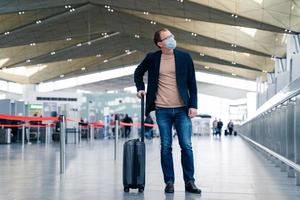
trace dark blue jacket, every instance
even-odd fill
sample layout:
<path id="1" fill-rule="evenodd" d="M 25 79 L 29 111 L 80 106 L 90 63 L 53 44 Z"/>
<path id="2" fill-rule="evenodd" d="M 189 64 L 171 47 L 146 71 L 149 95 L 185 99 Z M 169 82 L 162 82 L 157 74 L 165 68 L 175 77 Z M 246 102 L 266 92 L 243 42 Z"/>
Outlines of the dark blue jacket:
<path id="1" fill-rule="evenodd" d="M 175 64 L 176 76 L 176 80 L 179 93 L 186 107 L 191 108 L 197 108 L 197 85 L 195 77 L 195 71 L 193 62 L 191 56 L 187 53 L 174 49 Z M 135 71 L 134 76 L 134 80 L 138 91 L 145 90 L 145 85 L 143 81 L 143 77 L 146 71 L 148 71 L 148 85 L 146 97 L 146 117 L 151 111 L 155 110 L 155 103 L 156 95 L 158 87 L 158 83 L 160 67 L 161 54 L 161 50 L 151 53 L 147 54 L 143 61 L 139 64 Z"/>

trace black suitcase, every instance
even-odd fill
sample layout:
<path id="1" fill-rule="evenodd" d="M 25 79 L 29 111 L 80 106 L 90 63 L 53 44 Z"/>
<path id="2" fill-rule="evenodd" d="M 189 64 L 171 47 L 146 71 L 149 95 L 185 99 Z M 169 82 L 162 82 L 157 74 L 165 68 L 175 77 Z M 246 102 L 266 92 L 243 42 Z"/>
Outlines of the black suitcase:
<path id="1" fill-rule="evenodd" d="M 138 189 L 140 193 L 144 191 L 145 183 L 145 154 L 144 131 L 144 97 L 142 97 L 141 102 L 141 140 L 139 139 L 135 139 L 127 141 L 124 143 L 123 154 L 123 180 L 124 192 L 129 192 L 130 189 Z"/>
<path id="2" fill-rule="evenodd" d="M 228 130 L 226 128 L 225 131 L 224 135 L 227 136 L 228 134 Z"/>
<path id="3" fill-rule="evenodd" d="M 11 129 L 7 128 L 9 129 L 0 129 L 0 144 L 10 144 L 11 142 Z"/>
<path id="4" fill-rule="evenodd" d="M 60 141 L 60 132 L 54 132 L 52 135 L 52 140 L 56 142 L 59 141 Z"/>

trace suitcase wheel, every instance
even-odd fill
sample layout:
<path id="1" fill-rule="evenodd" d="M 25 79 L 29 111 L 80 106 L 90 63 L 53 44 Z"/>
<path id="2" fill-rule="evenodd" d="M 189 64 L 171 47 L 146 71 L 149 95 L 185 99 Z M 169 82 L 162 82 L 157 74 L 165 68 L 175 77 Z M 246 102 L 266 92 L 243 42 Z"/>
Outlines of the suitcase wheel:
<path id="1" fill-rule="evenodd" d="M 144 187 L 142 187 L 138 189 L 139 194 L 140 193 L 143 193 L 144 189 Z"/>
<path id="2" fill-rule="evenodd" d="M 128 193 L 129 192 L 129 188 L 128 187 L 124 187 L 124 192 Z"/>

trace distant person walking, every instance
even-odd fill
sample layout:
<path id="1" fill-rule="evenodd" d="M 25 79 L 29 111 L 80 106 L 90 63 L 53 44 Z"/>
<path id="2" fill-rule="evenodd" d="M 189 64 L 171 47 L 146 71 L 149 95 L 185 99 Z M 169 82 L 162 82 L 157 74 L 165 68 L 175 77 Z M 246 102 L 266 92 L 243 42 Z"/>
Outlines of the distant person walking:
<path id="1" fill-rule="evenodd" d="M 234 129 L 234 125 L 231 119 L 227 126 L 227 128 L 229 132 L 229 133 L 231 136 Z"/>
<path id="2" fill-rule="evenodd" d="M 131 129 L 131 125 L 124 125 L 125 133 L 124 132 L 124 137 L 126 138 L 130 137 Z M 133 122 L 132 118 L 127 115 L 129 114 L 126 114 L 123 120 L 124 123 L 133 123 Z"/>
<path id="3" fill-rule="evenodd" d="M 219 134 L 220 137 L 222 132 L 223 123 L 220 118 L 217 124 L 217 133 L 215 134 Z"/>

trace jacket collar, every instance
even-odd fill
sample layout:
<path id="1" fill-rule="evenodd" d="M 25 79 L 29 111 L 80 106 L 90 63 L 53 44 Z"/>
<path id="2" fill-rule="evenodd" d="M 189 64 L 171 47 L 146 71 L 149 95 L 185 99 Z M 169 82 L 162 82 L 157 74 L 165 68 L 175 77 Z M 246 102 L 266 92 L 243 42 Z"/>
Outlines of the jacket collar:
<path id="1" fill-rule="evenodd" d="M 159 50 L 154 53 L 161 56 L 162 52 L 163 51 Z M 175 57 L 178 52 L 176 48 L 173 50 L 173 51 Z"/>

